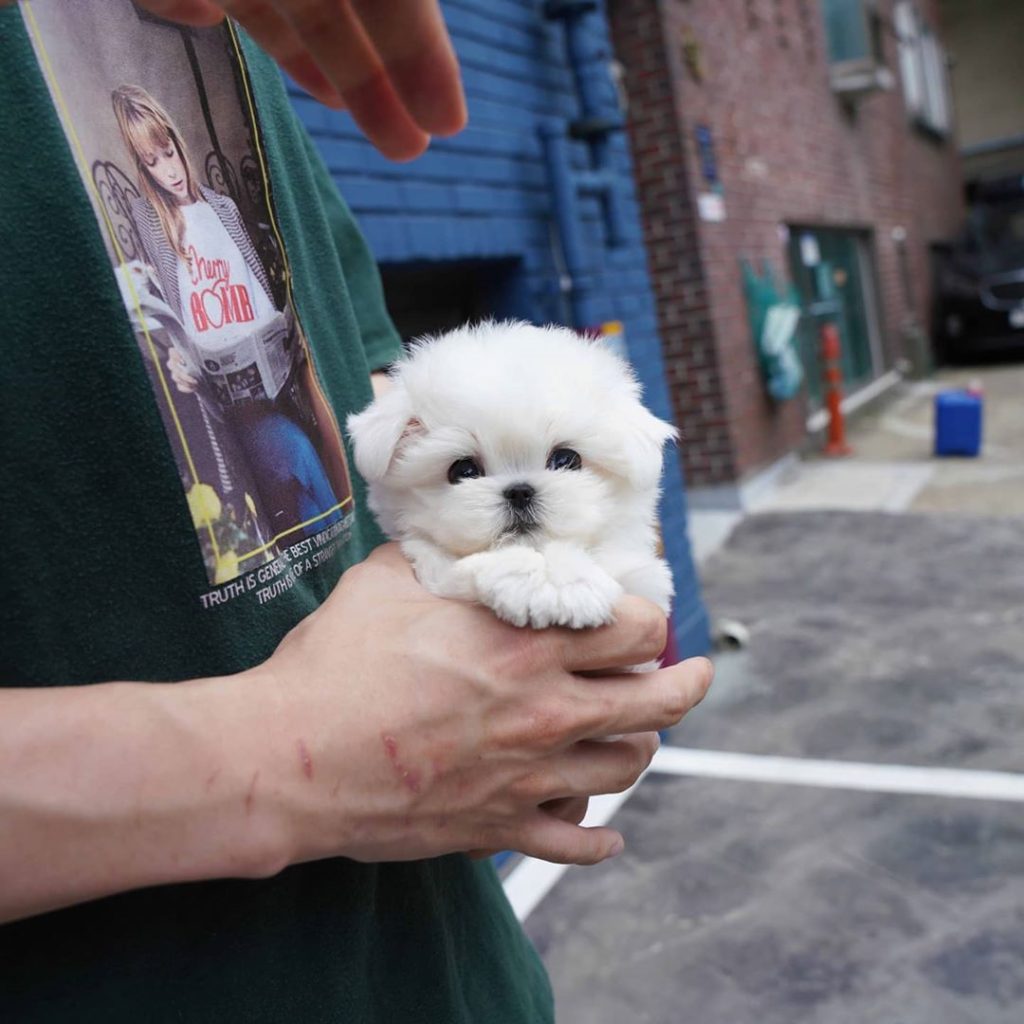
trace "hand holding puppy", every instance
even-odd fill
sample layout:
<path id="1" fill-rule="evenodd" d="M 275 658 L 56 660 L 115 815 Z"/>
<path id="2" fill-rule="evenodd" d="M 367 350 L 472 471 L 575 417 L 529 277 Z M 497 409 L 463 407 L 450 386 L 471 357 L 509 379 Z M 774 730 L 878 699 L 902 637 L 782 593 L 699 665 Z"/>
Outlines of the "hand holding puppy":
<path id="1" fill-rule="evenodd" d="M 592 794 L 625 790 L 641 775 L 657 748 L 656 731 L 672 726 L 701 699 L 710 681 L 710 664 L 701 659 L 647 674 L 618 675 L 613 667 L 656 657 L 664 643 L 665 619 L 656 606 L 628 597 L 617 608 L 616 623 L 588 632 L 518 630 L 499 621 L 485 609 L 437 598 L 421 588 L 395 546 L 388 545 L 348 572 L 327 602 L 294 630 L 244 690 L 248 706 L 268 706 L 261 693 L 276 706 L 272 760 L 284 769 L 260 779 L 255 805 L 280 822 L 288 863 L 340 854 L 364 861 L 404 860 L 478 849 L 513 849 L 554 862 L 595 863 L 621 849 L 621 837 L 609 828 L 580 828 L 573 813 Z M 583 672 L 608 671 L 601 678 L 581 678 Z M 266 744 L 266 724 L 253 733 Z"/>
<path id="2" fill-rule="evenodd" d="M 613 625 L 583 632 L 520 630 L 502 623 L 486 609 L 435 597 L 421 587 L 395 545 L 387 545 L 345 574 L 329 599 L 291 631 L 266 663 L 241 674 L 171 684 L 131 683 L 0 691 L 5 744 L 0 745 L 0 802 L 6 826 L 0 833 L 0 923 L 144 886 L 211 878 L 271 876 L 292 863 L 337 856 L 366 860 L 409 860 L 463 851 L 513 849 L 554 861 L 587 864 L 617 852 L 622 838 L 611 829 L 578 827 L 588 795 L 628 788 L 646 767 L 658 743 L 653 731 L 671 726 L 702 698 L 710 680 L 710 665 L 702 659 L 650 673 L 622 677 L 612 667 L 653 657 L 664 643 L 665 618 L 652 604 L 624 598 Z M 622 733 L 633 734 L 610 743 L 592 740 Z M 605 671 L 598 679 L 576 674 Z"/>

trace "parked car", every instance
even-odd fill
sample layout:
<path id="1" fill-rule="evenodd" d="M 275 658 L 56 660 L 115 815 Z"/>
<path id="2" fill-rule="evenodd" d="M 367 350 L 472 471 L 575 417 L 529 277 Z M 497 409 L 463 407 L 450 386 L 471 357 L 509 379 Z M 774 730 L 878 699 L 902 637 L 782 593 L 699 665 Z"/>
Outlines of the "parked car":
<path id="1" fill-rule="evenodd" d="M 952 245 L 938 247 L 934 334 L 938 358 L 948 360 L 967 360 L 994 353 L 1024 352 L 1024 180 L 1024 176 L 975 188 L 967 228 Z"/>

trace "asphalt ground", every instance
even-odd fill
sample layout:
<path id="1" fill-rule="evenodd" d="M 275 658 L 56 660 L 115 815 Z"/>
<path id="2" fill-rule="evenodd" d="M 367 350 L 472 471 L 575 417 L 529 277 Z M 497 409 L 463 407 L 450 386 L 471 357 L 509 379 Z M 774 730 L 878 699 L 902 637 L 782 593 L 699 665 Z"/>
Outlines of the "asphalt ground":
<path id="1" fill-rule="evenodd" d="M 751 630 L 745 649 L 719 655 L 717 679 L 707 700 L 667 740 L 674 747 L 752 755 L 753 775 L 743 780 L 651 773 L 611 819 L 628 840 L 625 854 L 605 866 L 569 869 L 525 922 L 552 975 L 560 1024 L 1020 1024 L 1024 1019 L 1024 805 L 1024 777 L 1015 799 L 985 799 L 987 774 L 1024 771 L 1024 521 L 980 516 L 789 511 L 748 517 L 701 573 L 711 614 L 740 620 Z M 949 796 L 943 771 L 919 773 L 936 785 L 917 794 L 879 792 L 869 772 L 860 792 L 837 788 L 826 773 L 808 786 L 769 783 L 771 757 L 791 758 L 815 776 L 815 762 L 907 766 L 946 769 L 972 796 Z"/>

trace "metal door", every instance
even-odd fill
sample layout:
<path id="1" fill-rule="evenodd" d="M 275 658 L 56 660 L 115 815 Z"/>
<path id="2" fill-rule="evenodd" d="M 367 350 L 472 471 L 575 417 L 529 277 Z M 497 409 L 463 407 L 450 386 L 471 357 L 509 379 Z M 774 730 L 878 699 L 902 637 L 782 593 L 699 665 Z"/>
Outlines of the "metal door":
<path id="1" fill-rule="evenodd" d="M 821 405 L 821 370 L 818 349 L 820 345 L 820 325 L 825 320 L 832 319 L 837 323 L 842 341 L 842 365 L 845 391 L 850 393 L 870 382 L 878 373 L 877 346 L 878 332 L 870 258 L 865 238 L 857 232 L 815 228 L 794 230 L 791 235 L 790 254 L 792 273 L 805 315 L 801 341 L 801 347 L 812 405 Z"/>

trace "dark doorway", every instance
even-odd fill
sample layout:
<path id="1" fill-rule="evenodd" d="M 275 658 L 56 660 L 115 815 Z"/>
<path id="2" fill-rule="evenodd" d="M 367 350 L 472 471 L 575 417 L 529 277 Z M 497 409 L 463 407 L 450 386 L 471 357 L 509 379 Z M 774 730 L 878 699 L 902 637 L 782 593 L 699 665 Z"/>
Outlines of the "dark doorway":
<path id="1" fill-rule="evenodd" d="M 517 259 L 385 264 L 380 267 L 388 310 L 403 340 L 408 342 L 422 335 L 444 331 L 488 318 L 528 318 L 527 303 L 522 284 L 521 261 Z"/>

